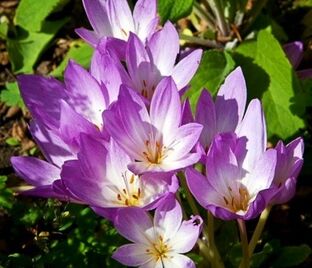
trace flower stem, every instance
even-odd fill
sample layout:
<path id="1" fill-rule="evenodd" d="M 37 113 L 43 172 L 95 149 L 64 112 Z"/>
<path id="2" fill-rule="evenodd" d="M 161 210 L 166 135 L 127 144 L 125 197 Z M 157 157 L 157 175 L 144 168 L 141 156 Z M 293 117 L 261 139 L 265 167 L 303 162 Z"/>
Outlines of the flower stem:
<path id="1" fill-rule="evenodd" d="M 245 221 L 241 219 L 237 219 L 240 235 L 241 240 L 242 252 L 242 262 L 240 266 L 240 268 L 249 268 L 250 264 L 250 258 L 248 246 L 248 241 L 246 228 Z"/>
<path id="2" fill-rule="evenodd" d="M 194 6 L 193 6 L 195 14 L 202 19 L 205 20 L 209 28 L 213 30 L 214 32 L 216 29 L 216 28 L 214 24 L 214 19 L 209 13 L 209 12 L 204 10 L 198 2 L 194 2 Z"/>
<path id="3" fill-rule="evenodd" d="M 223 36 L 228 36 L 229 34 L 229 28 L 226 22 L 221 4 L 219 0 L 207 0 L 211 8 L 215 14 L 218 24 L 218 25 Z"/>
<path id="4" fill-rule="evenodd" d="M 212 40 L 208 40 L 197 37 L 187 35 L 183 34 L 180 34 L 180 39 L 183 40 L 188 41 L 186 42 L 191 42 L 191 43 L 203 46 L 214 48 L 222 48 L 222 45 L 218 44 L 216 41 Z"/>
<path id="5" fill-rule="evenodd" d="M 249 244 L 249 255 L 252 256 L 258 241 L 262 233 L 267 220 L 271 210 L 272 206 L 273 205 L 269 205 L 261 214 L 255 230 Z"/>
<path id="6" fill-rule="evenodd" d="M 199 211 L 197 207 L 194 199 L 188 188 L 186 181 L 185 175 L 181 172 L 180 171 L 179 175 L 182 187 L 184 188 L 186 194 L 186 198 L 191 209 L 194 215 L 200 215 Z"/>
<path id="7" fill-rule="evenodd" d="M 224 265 L 222 261 L 218 250 L 215 244 L 214 235 L 214 218 L 213 216 L 209 211 L 207 215 L 208 220 L 207 227 L 208 237 L 207 237 L 210 250 L 212 267 L 224 267 Z"/>

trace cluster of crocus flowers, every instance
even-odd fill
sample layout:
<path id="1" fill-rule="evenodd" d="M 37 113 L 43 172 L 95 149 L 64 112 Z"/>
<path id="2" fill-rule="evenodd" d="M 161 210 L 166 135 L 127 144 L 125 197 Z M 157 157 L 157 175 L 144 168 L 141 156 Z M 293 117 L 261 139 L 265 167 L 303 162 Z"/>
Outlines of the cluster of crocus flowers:
<path id="1" fill-rule="evenodd" d="M 267 149 L 267 138 L 264 114 L 259 99 L 251 100 L 246 110 L 247 92 L 244 76 L 239 67 L 230 73 L 220 88 L 214 100 L 208 91 L 202 90 L 194 117 L 187 100 L 182 103 L 181 96 L 198 68 L 202 51 L 194 50 L 177 63 L 177 57 L 180 51 L 178 34 L 172 23 L 168 22 L 161 28 L 157 26 L 156 1 L 139 0 L 134 8 L 133 17 L 126 0 L 84 1 L 84 5 L 94 31 L 78 28 L 77 33 L 95 47 L 89 71 L 70 60 L 64 75 L 64 83 L 55 79 L 32 75 L 19 76 L 18 81 L 23 98 L 33 118 L 29 129 L 45 157 L 46 161 L 31 157 L 12 157 L 12 164 L 17 173 L 34 187 L 23 194 L 59 199 L 88 205 L 97 213 L 113 222 L 118 232 L 133 243 L 122 246 L 113 254 L 115 259 L 128 266 L 153 267 L 195 267 L 194 262 L 183 254 L 189 252 L 197 242 L 201 245 L 207 240 L 200 215 L 188 215 L 189 220 L 182 219 L 183 203 L 179 197 L 181 173 L 186 175 L 185 191 L 189 191 L 203 208 L 222 220 L 236 220 L 240 222 L 257 217 L 266 207 L 288 201 L 294 194 L 297 177 L 303 162 L 303 140 L 298 138 L 286 146 L 280 141 L 275 148 Z M 202 172 L 196 170 L 194 165 L 200 165 Z M 200 246 L 198 250 L 207 248 Z"/>

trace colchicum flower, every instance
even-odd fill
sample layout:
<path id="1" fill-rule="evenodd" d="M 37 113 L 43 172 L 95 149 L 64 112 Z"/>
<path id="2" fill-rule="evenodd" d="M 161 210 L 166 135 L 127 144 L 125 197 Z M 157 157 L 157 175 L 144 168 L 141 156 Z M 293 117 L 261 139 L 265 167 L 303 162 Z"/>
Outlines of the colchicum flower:
<path id="1" fill-rule="evenodd" d="M 146 45 L 141 41 L 137 35 L 131 33 L 125 49 L 125 61 L 129 77 L 125 83 L 128 86 L 135 90 L 145 98 L 150 101 L 157 85 L 165 76 L 171 76 L 175 82 L 179 91 L 184 89 L 192 78 L 196 71 L 199 65 L 202 53 L 201 49 L 195 50 L 180 61 L 175 65 L 176 60 L 179 53 L 179 36 L 174 26 L 169 22 L 167 22 L 162 29 L 154 33 L 149 40 Z M 113 57 L 115 53 L 111 53 L 107 47 L 106 42 L 101 42 L 97 48 L 97 50 L 103 53 L 110 53 Z"/>
<path id="2" fill-rule="evenodd" d="M 245 111 L 247 92 L 245 80 L 241 68 L 238 67 L 228 75 L 218 92 L 214 103 L 210 94 L 207 90 L 203 90 L 199 98 L 196 109 L 195 122 L 199 123 L 203 125 L 203 130 L 201 134 L 197 148 L 198 151 L 202 153 L 202 160 L 205 162 L 206 155 L 214 138 L 217 134 L 229 132 L 235 132 L 243 117 Z"/>
<path id="3" fill-rule="evenodd" d="M 125 265 L 130 266 L 138 266 L 142 268 L 148 267 L 171 268 L 195 268 L 195 265 L 191 259 L 181 254 L 191 250 L 194 246 L 201 230 L 202 221 L 199 216 L 195 216 L 187 221 L 182 221 L 182 211 L 179 204 L 172 195 L 167 197 L 155 211 L 154 219 L 152 220 L 149 214 L 140 208 L 133 208 L 121 209 L 118 213 L 116 218 L 114 224 L 119 233 L 134 243 L 124 245 L 117 249 L 113 256 L 113 258 Z"/>
<path id="4" fill-rule="evenodd" d="M 277 190 L 271 186 L 274 176 L 276 161 L 276 150 L 272 149 L 266 150 L 266 128 L 263 114 L 260 102 L 255 99 L 249 105 L 242 121 L 237 130 L 237 135 L 233 133 L 220 134 L 214 140 L 208 153 L 206 165 L 206 177 L 195 170 L 190 168 L 186 171 L 187 183 L 191 192 L 200 204 L 211 212 L 215 216 L 224 220 L 241 219 L 247 220 L 258 216 L 266 207 L 272 196 Z"/>
<path id="5" fill-rule="evenodd" d="M 282 141 L 279 141 L 276 147 L 277 155 L 277 161 L 274 179 L 272 184 L 279 188 L 278 193 L 272 198 L 271 204 L 280 204 L 288 202 L 295 194 L 297 179 L 299 173 L 303 164 L 303 158 L 304 144 L 302 138 L 298 138 L 285 146 Z"/>
<path id="6" fill-rule="evenodd" d="M 77 160 L 68 161 L 63 165 L 61 176 L 64 183 L 69 191 L 89 205 L 93 207 L 95 211 L 111 219 L 113 218 L 117 208 L 134 206 L 148 209 L 152 209 L 156 207 L 158 202 L 170 192 L 175 192 L 179 186 L 176 177 L 168 174 L 154 176 L 148 175 L 137 176 L 127 169 L 127 165 L 132 161 L 129 157 L 116 143 L 112 138 L 109 143 L 97 141 L 83 134 L 81 136 L 81 147 Z"/>
<path id="7" fill-rule="evenodd" d="M 18 77 L 18 82 L 25 104 L 32 114 L 33 120 L 30 126 L 30 130 L 33 136 L 48 162 L 43 161 L 32 157 L 13 157 L 11 161 L 16 172 L 29 183 L 36 187 L 24 193 L 47 197 L 55 197 L 61 199 L 72 199 L 60 181 L 60 174 L 62 166 L 64 162 L 71 159 L 75 159 L 79 148 L 80 134 L 84 133 L 96 138 L 107 139 L 107 134 L 103 128 L 102 113 L 110 103 L 112 96 L 116 96 L 119 94 L 112 92 L 117 89 L 117 86 L 111 87 L 109 94 L 105 85 L 115 85 L 111 83 L 98 82 L 92 75 L 77 64 L 70 61 L 65 71 L 65 85 L 54 78 L 47 78 L 35 75 L 22 75 Z M 103 68 L 100 63 L 94 61 L 92 71 L 98 75 L 98 69 L 102 70 Z M 111 62 L 106 64 L 110 66 Z"/>
<path id="8" fill-rule="evenodd" d="M 126 0 L 83 0 L 83 3 L 87 16 L 94 31 L 92 31 L 82 28 L 76 29 L 77 34 L 87 42 L 93 46 L 96 47 L 99 41 L 104 37 L 111 37 L 126 41 L 128 40 L 130 32 L 135 33 L 144 43 L 155 31 L 159 21 L 157 14 L 156 0 L 138 0 L 133 11 L 133 15 Z M 120 46 L 124 46 L 126 43 L 120 42 L 115 43 Z"/>
<path id="9" fill-rule="evenodd" d="M 149 111 L 147 109 L 141 97 L 134 91 L 126 87 L 121 88 L 118 101 L 111 106 L 112 107 L 104 112 L 104 117 L 107 130 L 112 137 L 119 145 L 134 161 L 127 166 L 134 174 L 141 174 L 145 172 L 166 172 L 178 170 L 196 163 L 201 156 L 197 153 L 189 153 L 198 139 L 203 126 L 195 123 L 186 124 L 181 126 L 181 104 L 178 92 L 172 78 L 168 77 L 163 79 L 158 85 L 152 98 Z"/>

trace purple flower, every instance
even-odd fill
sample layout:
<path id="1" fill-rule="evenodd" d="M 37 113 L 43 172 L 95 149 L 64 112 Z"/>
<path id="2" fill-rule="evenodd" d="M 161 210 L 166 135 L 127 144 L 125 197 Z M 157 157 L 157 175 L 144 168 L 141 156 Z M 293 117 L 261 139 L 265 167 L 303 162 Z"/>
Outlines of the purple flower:
<path id="1" fill-rule="evenodd" d="M 104 37 L 113 37 L 127 42 L 130 32 L 134 33 L 144 42 L 148 39 L 155 30 L 158 24 L 159 20 L 157 16 L 156 0 L 141 0 L 137 1 L 132 14 L 128 4 L 126 0 L 83 0 L 83 3 L 87 16 L 94 31 L 92 31 L 82 28 L 76 29 L 77 34 L 87 42 L 96 47 L 100 39 Z M 117 44 L 123 46 L 123 42 L 117 42 Z"/>
<path id="2" fill-rule="evenodd" d="M 150 267 L 168 267 L 195 268 L 195 265 L 191 259 L 181 254 L 191 251 L 197 240 L 201 229 L 202 221 L 199 216 L 195 216 L 187 221 L 182 221 L 182 211 L 180 206 L 173 196 L 170 196 L 156 209 L 153 221 L 148 213 L 139 208 L 130 208 L 120 210 L 115 220 L 115 226 L 119 233 L 133 243 L 124 245 L 117 249 L 113 255 L 113 258 L 125 265 L 129 266 Z"/>
<path id="3" fill-rule="evenodd" d="M 62 199 L 69 199 L 73 198 L 64 187 L 60 180 L 60 174 L 63 163 L 70 159 L 75 159 L 79 148 L 80 134 L 84 133 L 97 138 L 107 139 L 107 134 L 103 128 L 102 113 L 110 103 L 111 98 L 119 93 L 114 93 L 117 87 L 112 87 L 113 83 L 98 82 L 92 75 L 74 62 L 70 62 L 65 71 L 65 85 L 54 78 L 47 78 L 35 75 L 22 75 L 18 77 L 19 86 L 25 103 L 32 115 L 34 121 L 31 123 L 30 130 L 33 136 L 48 162 L 29 157 L 18 157 L 12 158 L 12 164 L 17 173 L 28 182 L 36 187 L 24 193 L 29 194 L 50 197 L 56 197 Z M 97 75 L 104 67 L 97 66 L 97 62 L 93 62 L 92 71 Z M 34 174 L 29 168 L 30 164 L 36 172 Z M 105 85 L 109 85 L 110 93 L 108 91 Z M 45 178 L 43 180 L 44 173 L 47 173 Z M 111 62 L 106 64 L 111 67 Z M 115 75 L 110 77 L 114 79 Z"/>
<path id="4" fill-rule="evenodd" d="M 118 101 L 112 105 L 110 109 L 103 112 L 107 130 L 113 138 L 119 145 L 134 161 L 129 164 L 128 168 L 136 174 L 141 174 L 145 172 L 167 172 L 177 170 L 191 165 L 197 162 L 200 156 L 198 153 L 189 153 L 197 141 L 201 132 L 202 126 L 195 123 L 186 124 L 181 126 L 181 107 L 180 98 L 172 78 L 168 77 L 163 79 L 158 85 L 152 98 L 149 111 L 147 109 L 141 97 L 131 90 L 126 87 L 121 88 Z"/>
<path id="5" fill-rule="evenodd" d="M 218 135 L 214 140 L 208 153 L 206 165 L 206 177 L 195 170 L 190 168 L 186 172 L 187 182 L 190 190 L 199 203 L 217 217 L 225 220 L 240 219 L 247 220 L 258 216 L 267 205 L 276 189 L 271 186 L 274 176 L 276 161 L 276 150 L 272 149 L 266 151 L 266 130 L 264 118 L 260 102 L 256 99 L 251 101 L 248 107 L 244 117 L 237 130 L 237 135 L 233 133 L 227 133 Z"/>
<path id="6" fill-rule="evenodd" d="M 97 141 L 85 135 L 81 135 L 81 148 L 78 154 L 78 160 L 67 161 L 63 166 L 61 175 L 62 179 L 68 190 L 95 209 L 100 214 L 113 219 L 113 215 L 116 211 L 116 208 L 132 206 L 143 207 L 148 210 L 156 207 L 158 201 L 169 193 L 177 191 L 178 185 L 176 177 L 169 174 L 161 176 L 159 175 L 155 176 L 149 175 L 138 176 L 129 171 L 127 166 L 131 161 L 130 157 L 119 147 L 112 138 L 109 143 L 101 141 Z"/>
<path id="7" fill-rule="evenodd" d="M 198 151 L 202 153 L 202 159 L 205 163 L 205 157 L 208 151 L 212 141 L 217 134 L 228 132 L 235 132 L 243 117 L 246 104 L 247 92 L 245 80 L 241 68 L 238 67 L 228 75 L 218 92 L 214 103 L 210 94 L 207 90 L 203 90 L 198 101 L 195 117 L 195 122 L 199 123 L 203 125 L 203 130 L 201 134 L 197 148 Z"/>
<path id="8" fill-rule="evenodd" d="M 285 146 L 282 141 L 279 141 L 276 147 L 277 155 L 277 161 L 273 185 L 278 186 L 279 190 L 276 195 L 271 202 L 273 204 L 281 204 L 287 202 L 294 196 L 296 188 L 297 177 L 300 171 L 303 164 L 303 158 L 304 144 L 302 138 L 298 138 L 293 141 Z"/>
<path id="9" fill-rule="evenodd" d="M 283 47 L 286 54 L 290 62 L 293 66 L 293 67 L 295 70 L 296 68 L 298 77 L 302 79 L 312 78 L 312 69 L 297 70 L 300 64 L 302 60 L 303 56 L 303 43 L 299 41 L 294 41 L 296 42 L 289 43 L 284 45 Z"/>
<path id="10" fill-rule="evenodd" d="M 175 65 L 176 59 L 179 52 L 179 36 L 174 26 L 169 22 L 167 22 L 162 29 L 154 33 L 148 41 L 146 46 L 135 34 L 131 33 L 125 51 L 125 60 L 129 77 L 125 84 L 134 89 L 140 94 L 148 100 L 151 100 L 154 91 L 161 79 L 167 76 L 172 76 L 179 91 L 185 88 L 195 73 L 199 65 L 202 53 L 201 49 L 195 50 Z M 108 53 L 107 44 L 101 42 L 96 50 Z"/>

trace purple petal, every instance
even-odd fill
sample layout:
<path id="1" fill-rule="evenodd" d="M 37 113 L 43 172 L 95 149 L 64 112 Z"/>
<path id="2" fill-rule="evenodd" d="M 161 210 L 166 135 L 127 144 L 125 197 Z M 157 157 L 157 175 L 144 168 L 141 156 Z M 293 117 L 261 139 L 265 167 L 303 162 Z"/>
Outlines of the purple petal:
<path id="1" fill-rule="evenodd" d="M 183 102 L 182 107 L 182 118 L 181 125 L 183 125 L 189 123 L 194 122 L 194 120 L 192 112 L 190 103 L 188 98 Z"/>
<path id="2" fill-rule="evenodd" d="M 128 2 L 125 0 L 121 0 L 117 1 L 113 0 L 109 0 L 105 3 L 107 3 L 107 8 L 109 19 L 110 20 L 113 34 L 112 35 L 117 38 L 124 40 L 127 40 L 129 36 L 129 32 L 134 32 L 134 23 L 130 8 L 129 7 Z"/>
<path id="3" fill-rule="evenodd" d="M 206 90 L 202 90 L 202 91 L 197 104 L 195 117 L 195 121 L 203 125 L 203 129 L 200 136 L 200 142 L 202 146 L 203 146 L 206 152 L 207 152 L 210 145 L 216 133 L 216 114 L 215 105 L 212 98 L 210 93 Z"/>
<path id="4" fill-rule="evenodd" d="M 108 16 L 105 2 L 100 0 L 83 0 L 83 5 L 90 23 L 95 31 L 102 36 L 110 36 L 114 35 L 112 33 L 110 24 Z"/>
<path id="5" fill-rule="evenodd" d="M 92 136 L 96 137 L 100 135 L 100 133 L 93 124 L 79 114 L 74 111 L 66 102 L 62 101 L 61 104 L 61 113 L 59 133 L 64 142 L 71 146 L 74 151 L 78 149 L 79 141 L 79 137 L 81 133 L 86 133 Z"/>
<path id="6" fill-rule="evenodd" d="M 32 189 L 21 192 L 20 194 L 25 195 L 33 196 L 37 197 L 48 198 L 52 198 L 67 202 L 69 202 L 71 201 L 69 197 L 67 196 L 61 195 L 55 192 L 52 186 L 53 185 L 45 185 L 43 186 L 38 186 Z"/>
<path id="7" fill-rule="evenodd" d="M 294 41 L 296 42 L 289 43 L 284 45 L 283 48 L 291 64 L 293 65 L 294 69 L 296 69 L 299 65 L 303 57 L 303 43 L 299 41 Z"/>
<path id="8" fill-rule="evenodd" d="M 107 89 L 108 96 L 108 104 L 109 104 L 117 100 L 121 84 L 130 84 L 128 75 L 123 67 L 120 63 L 118 59 L 114 59 L 109 53 L 102 53 L 99 51 L 97 49 L 93 55 L 91 63 L 90 72 L 95 79 L 101 84 L 103 83 Z"/>
<path id="9" fill-rule="evenodd" d="M 155 212 L 154 219 L 154 225 L 157 229 L 158 231 L 165 241 L 175 236 L 177 232 L 181 225 L 182 217 L 182 211 L 181 207 L 175 198 L 174 194 L 169 194 L 158 207 Z"/>
<path id="10" fill-rule="evenodd" d="M 219 133 L 224 132 L 230 132 L 235 130 L 238 123 L 242 120 L 245 109 L 246 104 L 247 92 L 245 80 L 242 71 L 240 67 L 238 67 L 227 76 L 224 83 L 219 90 L 217 96 L 215 104 L 216 110 L 217 130 Z"/>
<path id="11" fill-rule="evenodd" d="M 172 72 L 172 76 L 179 90 L 185 87 L 190 81 L 196 72 L 199 66 L 202 55 L 202 51 L 201 49 L 197 49 L 181 60 L 174 68 Z"/>
<path id="12" fill-rule="evenodd" d="M 145 105 L 140 97 L 136 93 L 129 89 L 124 86 L 120 91 L 119 97 L 117 103 L 111 107 L 111 109 L 104 112 L 104 118 L 107 130 L 110 134 L 118 143 L 132 158 L 137 159 L 141 159 L 141 149 L 146 147 L 145 146 L 144 142 L 149 139 L 150 128 L 148 124 L 150 120 Z"/>
<path id="13" fill-rule="evenodd" d="M 254 98 L 250 103 L 248 107 L 244 117 L 241 123 L 238 127 L 237 132 L 239 137 L 247 136 L 247 145 L 246 143 L 247 153 L 245 159 L 244 158 L 243 168 L 247 170 L 247 171 L 251 171 L 266 148 L 267 137 L 266 134 L 266 125 L 263 111 L 261 105 L 260 101 Z"/>
<path id="14" fill-rule="evenodd" d="M 283 204 L 287 202 L 293 198 L 296 192 L 296 189 L 297 179 L 293 177 L 290 178 L 289 177 L 279 189 L 276 194 L 273 198 L 271 202 L 273 204 Z"/>
<path id="15" fill-rule="evenodd" d="M 96 80 L 84 69 L 79 65 L 70 60 L 65 71 L 64 76 L 66 88 L 66 91 L 69 97 L 68 101 L 74 108 L 76 112 L 85 116 L 90 121 L 99 126 L 102 124 L 102 113 L 106 107 L 106 102 L 104 96 L 100 87 Z"/>
<path id="16" fill-rule="evenodd" d="M 134 8 L 133 14 L 135 29 L 136 29 L 136 33 L 142 41 L 145 41 L 156 29 L 156 27 L 158 23 L 157 13 L 156 0 L 138 0 Z"/>
<path id="17" fill-rule="evenodd" d="M 136 243 L 141 243 L 149 246 L 150 237 L 148 236 L 154 234 L 153 228 L 153 224 L 151 218 L 147 212 L 140 208 L 130 207 L 128 208 L 123 208 L 119 210 L 114 222 L 115 227 L 120 234 L 129 240 Z"/>
<path id="18" fill-rule="evenodd" d="M 191 219 L 187 221 L 183 221 L 178 231 L 174 237 L 172 238 L 170 242 L 174 245 L 174 248 L 175 252 L 180 253 L 185 253 L 190 251 L 194 246 L 195 245 L 201 231 L 202 221 L 202 219 L 198 216 L 196 216 L 191 218 Z"/>
<path id="19" fill-rule="evenodd" d="M 127 244 L 118 248 L 113 254 L 112 258 L 113 258 L 124 265 L 129 266 L 139 266 L 153 260 L 153 256 L 145 252 L 150 249 L 146 245 L 136 244 Z"/>
<path id="20" fill-rule="evenodd" d="M 125 59 L 125 54 L 126 50 L 127 42 L 123 40 L 108 36 L 105 36 L 101 38 L 96 47 L 96 51 L 97 50 L 104 54 L 108 53 L 117 57 L 117 60 L 124 61 Z"/>
<path id="21" fill-rule="evenodd" d="M 39 186 L 50 185 L 56 180 L 60 178 L 60 169 L 57 167 L 45 161 L 32 157 L 26 157 L 21 156 L 17 157 L 11 157 L 11 162 L 14 169 L 17 174 L 30 184 L 35 186 Z"/>
<path id="22" fill-rule="evenodd" d="M 270 149 L 265 152 L 262 155 L 255 164 L 254 168 L 243 180 L 244 185 L 246 186 L 248 190 L 251 195 L 254 195 L 260 191 L 269 188 L 271 185 L 274 177 L 276 164 L 277 153 L 275 149 Z"/>
<path id="23" fill-rule="evenodd" d="M 79 29 L 75 29 L 75 32 L 84 40 L 91 45 L 91 46 L 96 47 L 100 39 L 100 38 L 95 32 L 88 30 L 84 28 L 77 28 Z"/>
<path id="24" fill-rule="evenodd" d="M 179 52 L 179 37 L 177 32 L 175 28 L 171 22 L 167 22 L 164 26 L 163 29 L 153 34 L 151 38 L 148 43 L 148 46 L 151 52 L 154 64 L 156 65 L 162 76 L 167 76 L 172 74 L 173 69 L 177 55 Z"/>
<path id="25" fill-rule="evenodd" d="M 152 124 L 161 132 L 162 132 L 164 136 L 167 136 L 180 125 L 182 113 L 181 112 L 181 104 L 179 95 L 175 84 L 171 77 L 167 77 L 162 80 L 158 85 L 153 96 L 150 107 L 150 115 Z"/>
<path id="26" fill-rule="evenodd" d="M 164 137 L 164 142 L 169 151 L 168 154 L 167 160 L 170 161 L 178 160 L 184 158 L 193 148 L 197 142 L 200 136 L 200 134 L 202 130 L 202 125 L 195 123 L 190 123 L 179 127 L 176 131 L 172 130 L 171 136 L 170 134 L 167 135 L 171 138 Z"/>
<path id="27" fill-rule="evenodd" d="M 188 168 L 186 171 L 186 178 L 188 187 L 195 198 L 202 207 L 207 208 L 207 206 L 212 204 L 217 205 L 221 204 L 222 202 L 222 195 L 216 192 L 212 186 L 209 183 L 206 177 L 201 174 L 196 170 L 192 168 Z"/>
<path id="28" fill-rule="evenodd" d="M 180 254 L 172 253 L 170 255 L 169 253 L 169 258 L 165 258 L 163 261 L 164 266 L 162 267 L 179 268 L 194 268 L 196 267 L 193 261 L 188 257 Z"/>
<path id="29" fill-rule="evenodd" d="M 112 222 L 114 221 L 117 214 L 119 208 L 105 208 L 101 207 L 91 206 L 91 208 L 94 212 L 100 216 L 105 218 L 106 219 Z"/>
<path id="30" fill-rule="evenodd" d="M 255 218 L 261 214 L 264 209 L 268 206 L 269 202 L 275 194 L 276 192 L 276 188 L 268 188 L 258 193 L 256 198 L 255 199 L 249 206 L 248 210 L 245 214 L 240 216 L 241 219 L 248 220 Z"/>
<path id="31" fill-rule="evenodd" d="M 65 161 L 76 158 L 76 156 L 64 142 L 56 133 L 49 129 L 31 120 L 30 125 L 30 131 L 37 144 L 47 160 L 60 168 L 64 163 Z"/>
<path id="32" fill-rule="evenodd" d="M 230 143 L 234 141 L 232 139 L 228 139 L 221 136 L 217 136 L 210 148 L 208 153 L 206 167 L 209 171 L 207 175 L 209 182 L 215 190 L 221 193 L 227 193 L 230 186 L 234 191 L 238 191 L 237 187 L 238 183 L 237 182 L 244 174 L 238 165 L 237 157 L 234 152 L 235 149 L 233 144 Z"/>
<path id="33" fill-rule="evenodd" d="M 130 33 L 130 35 L 127 46 L 126 53 L 126 61 L 129 74 L 134 84 L 136 89 L 140 94 L 145 95 L 151 95 L 150 88 L 155 85 L 155 80 L 159 79 L 157 75 L 153 69 L 149 56 L 142 41 L 134 34 Z M 148 92 L 144 94 L 143 90 L 147 90 Z"/>
<path id="34" fill-rule="evenodd" d="M 68 161 L 64 164 L 62 169 L 61 176 L 62 180 L 68 191 L 81 200 L 89 205 L 94 206 L 103 206 L 103 200 L 105 201 L 101 192 L 101 187 L 99 178 L 90 177 L 86 177 L 87 172 L 81 169 L 80 162 L 76 160 L 77 161 Z"/>
<path id="35" fill-rule="evenodd" d="M 19 75 L 18 78 L 18 82 L 22 97 L 27 107 L 30 111 L 34 119 L 52 128 L 56 128 L 59 126 L 60 112 L 60 103 L 61 99 L 66 100 L 67 98 L 63 84 L 57 80 L 53 78 L 46 78 L 41 76 L 35 75 Z"/>

